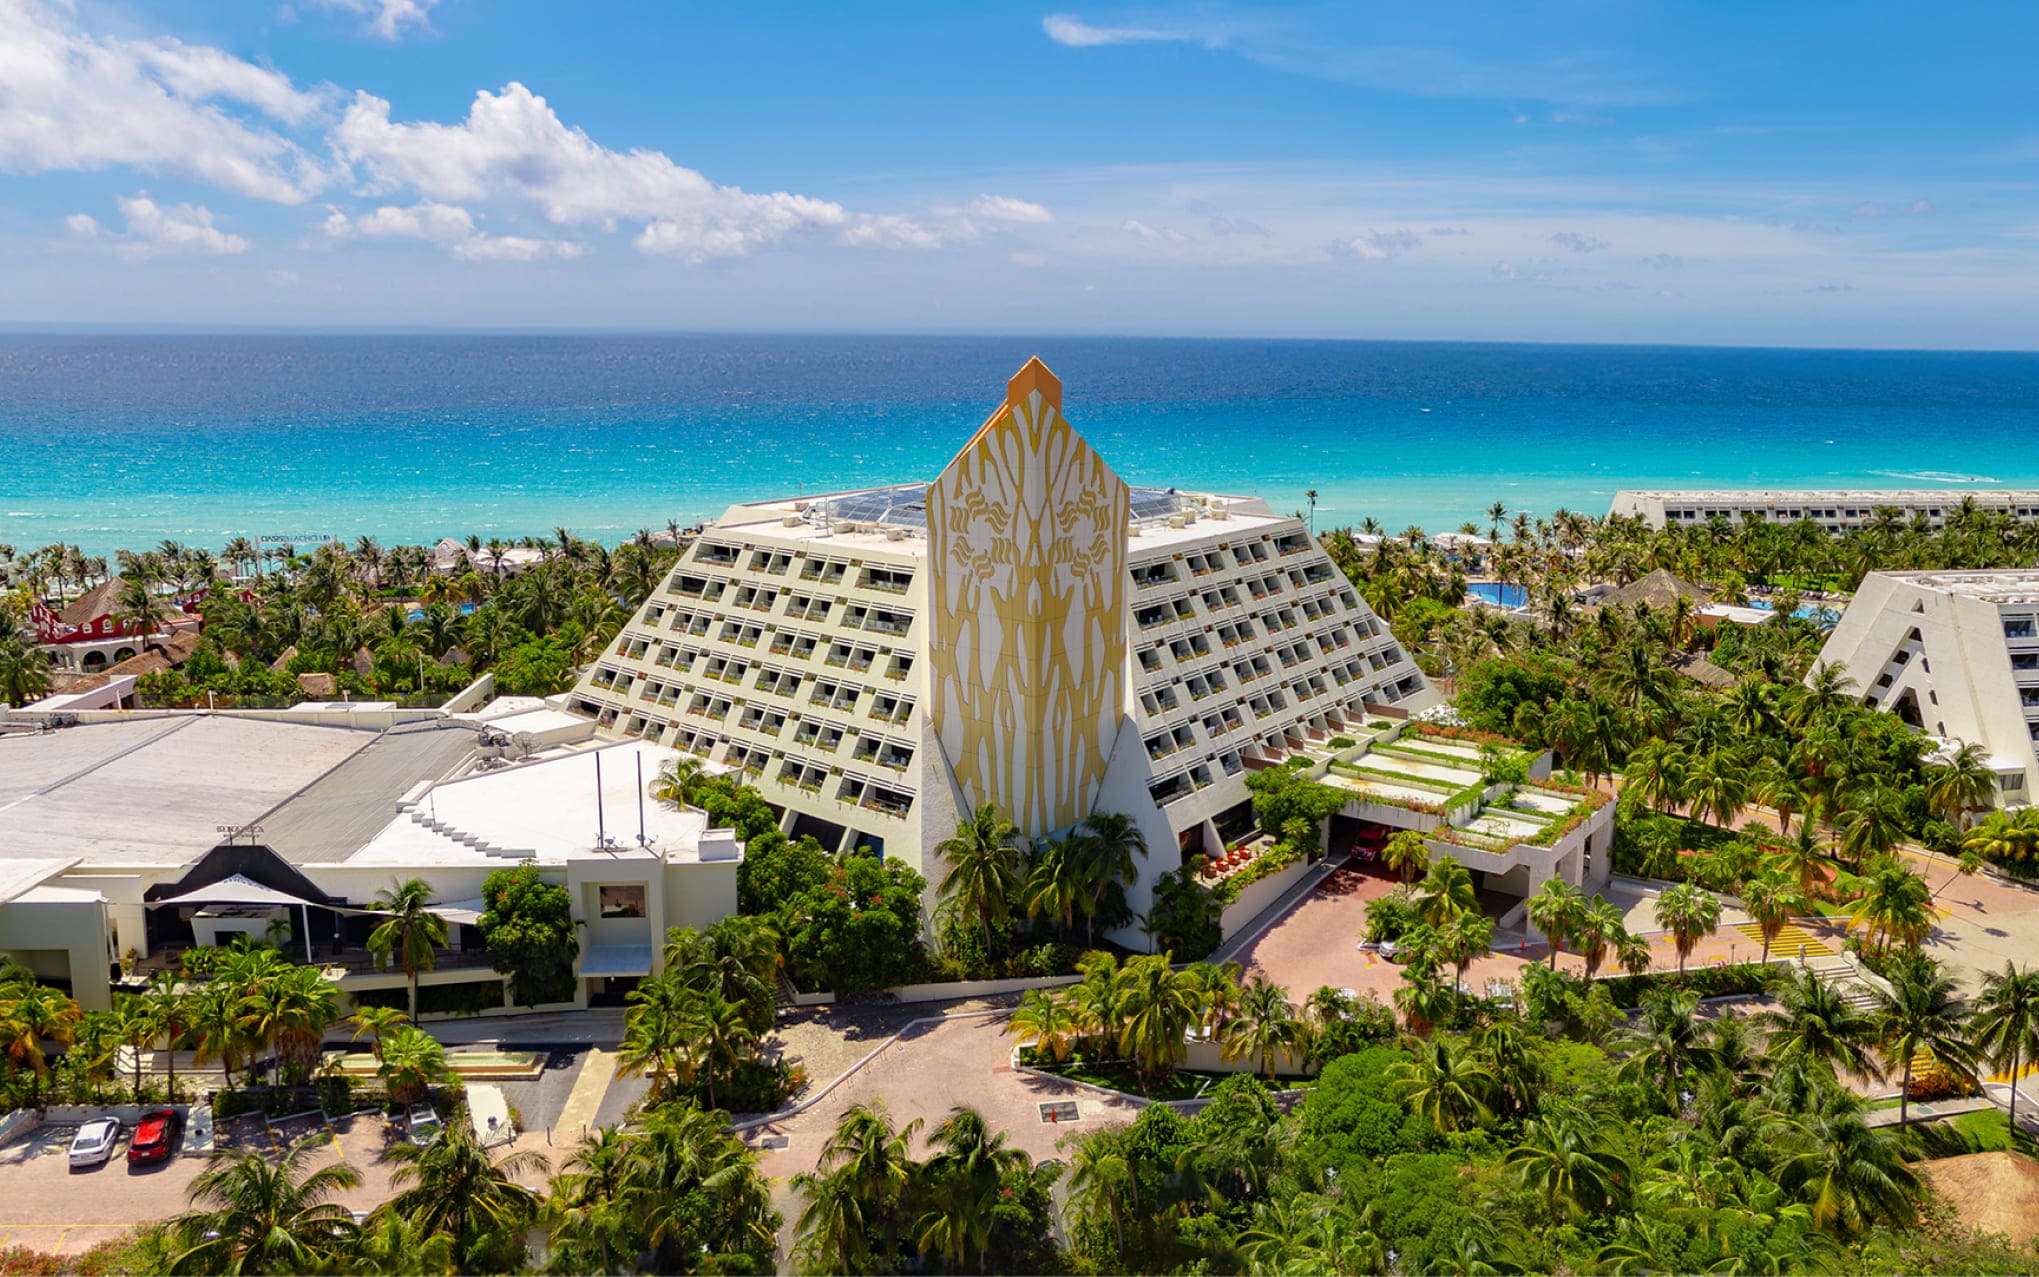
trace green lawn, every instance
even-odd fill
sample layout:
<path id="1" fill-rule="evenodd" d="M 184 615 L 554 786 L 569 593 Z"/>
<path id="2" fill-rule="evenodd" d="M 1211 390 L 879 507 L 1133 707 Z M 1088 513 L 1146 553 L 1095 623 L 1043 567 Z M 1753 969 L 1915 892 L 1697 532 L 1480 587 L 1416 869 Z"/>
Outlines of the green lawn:
<path id="1" fill-rule="evenodd" d="M 1992 1108 L 1959 1115 L 1949 1122 L 1960 1134 L 1968 1152 L 2011 1150 L 2032 1154 L 2039 1149 L 2030 1136 L 2011 1130 L 2008 1117 L 2003 1111 Z"/>

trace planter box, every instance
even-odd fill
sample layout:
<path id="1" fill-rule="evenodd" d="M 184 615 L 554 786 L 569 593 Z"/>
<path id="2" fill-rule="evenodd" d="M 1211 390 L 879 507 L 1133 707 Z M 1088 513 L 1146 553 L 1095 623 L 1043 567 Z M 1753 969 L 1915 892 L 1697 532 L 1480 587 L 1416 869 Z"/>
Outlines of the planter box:
<path id="1" fill-rule="evenodd" d="M 1221 924 L 1224 936 L 1229 939 L 1259 914 L 1274 903 L 1316 866 L 1304 860 L 1252 883 L 1242 890 L 1238 899 L 1225 907 L 1221 916 Z"/>

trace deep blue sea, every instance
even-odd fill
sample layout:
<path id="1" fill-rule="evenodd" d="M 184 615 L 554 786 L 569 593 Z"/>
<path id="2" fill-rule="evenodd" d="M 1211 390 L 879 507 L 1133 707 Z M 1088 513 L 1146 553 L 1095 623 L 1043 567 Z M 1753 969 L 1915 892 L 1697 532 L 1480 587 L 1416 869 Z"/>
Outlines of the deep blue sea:
<path id="1" fill-rule="evenodd" d="M 2039 355 L 1221 340 L 692 336 L 0 336 L 0 542 L 26 548 L 63 540 L 100 554 L 168 539 L 216 547 L 232 536 L 312 529 L 400 544 L 455 534 L 514 537 L 564 527 L 605 540 L 717 514 L 740 499 L 929 479 L 1002 398 L 1005 378 L 1038 352 L 1065 382 L 1065 414 L 1134 483 L 1263 495 L 1280 510 L 1300 510 L 1314 487 L 1320 529 L 1373 517 L 1396 530 L 1415 522 L 1438 532 L 1478 520 L 1493 501 L 1541 515 L 1561 506 L 1601 514 L 1619 486 L 1967 486 L 2039 482 Z"/>

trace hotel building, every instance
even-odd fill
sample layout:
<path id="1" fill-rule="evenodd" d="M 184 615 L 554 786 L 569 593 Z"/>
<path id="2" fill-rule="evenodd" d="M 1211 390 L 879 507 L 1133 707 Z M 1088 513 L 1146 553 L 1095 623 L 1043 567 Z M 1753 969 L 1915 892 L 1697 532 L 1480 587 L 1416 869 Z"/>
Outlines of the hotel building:
<path id="1" fill-rule="evenodd" d="M 1053 834 L 1098 811 L 1124 812 L 1139 824 L 1151 850 L 1129 902 L 1144 910 L 1154 878 L 1196 853 L 1215 853 L 1253 829 L 1247 774 L 1386 714 L 1398 718 L 1437 699 L 1408 654 L 1301 523 L 1254 498 L 1128 486 L 1063 418 L 1061 383 L 1036 359 L 1011 379 L 1006 399 L 933 482 L 740 504 L 710 523 L 571 695 L 570 708 L 596 717 L 604 733 L 654 740 L 743 773 L 781 813 L 789 836 L 811 835 L 831 851 L 867 845 L 939 879 L 934 849 L 970 810 L 992 802 L 1030 836 Z"/>
<path id="2" fill-rule="evenodd" d="M 2030 803 L 2039 777 L 2034 741 L 2039 741 L 2039 569 L 1974 571 L 1872 572 L 1867 576 L 1821 651 L 1821 662 L 1842 662 L 1867 706 L 1890 711 L 1935 737 L 1981 746 L 1998 778 L 1997 805 L 2018 806 Z"/>
<path id="3" fill-rule="evenodd" d="M 1940 528 L 1966 499 L 1981 511 L 2003 513 L 2022 521 L 2039 521 L 2039 491 L 1996 489 L 1958 490 L 1623 490 L 1616 493 L 1609 516 L 1640 517 L 1652 528 L 1703 526 L 1718 517 L 1737 525 L 1753 515 L 1779 524 L 1813 523 L 1832 534 L 1876 523 L 1881 510 L 1896 509 L 1906 522 L 1922 514 L 1933 528 Z"/>

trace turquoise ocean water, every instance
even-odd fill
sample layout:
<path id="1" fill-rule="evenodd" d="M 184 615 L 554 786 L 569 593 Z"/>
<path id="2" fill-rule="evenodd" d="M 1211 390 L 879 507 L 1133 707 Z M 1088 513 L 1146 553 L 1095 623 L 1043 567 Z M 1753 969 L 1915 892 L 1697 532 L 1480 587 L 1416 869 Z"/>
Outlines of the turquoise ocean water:
<path id="1" fill-rule="evenodd" d="M 1129 481 L 1263 495 L 1280 510 L 1300 510 L 1314 487 L 1320 529 L 1373 516 L 1393 529 L 1483 523 L 1490 502 L 1543 515 L 1561 506 L 1600 514 L 1620 486 L 2039 486 L 2039 355 L 1374 343 L 1067 339 L 646 336 L 132 336 L 0 336 L 0 544 L 77 543 L 98 554 L 170 539 L 216 547 L 232 536 L 308 530 L 410 543 L 452 534 L 515 537 L 563 526 L 611 541 L 674 519 L 687 524 L 751 497 L 929 479 L 1002 398 L 1004 381 L 1028 355 L 1040 353 L 1065 381 L 1065 412 Z"/>

